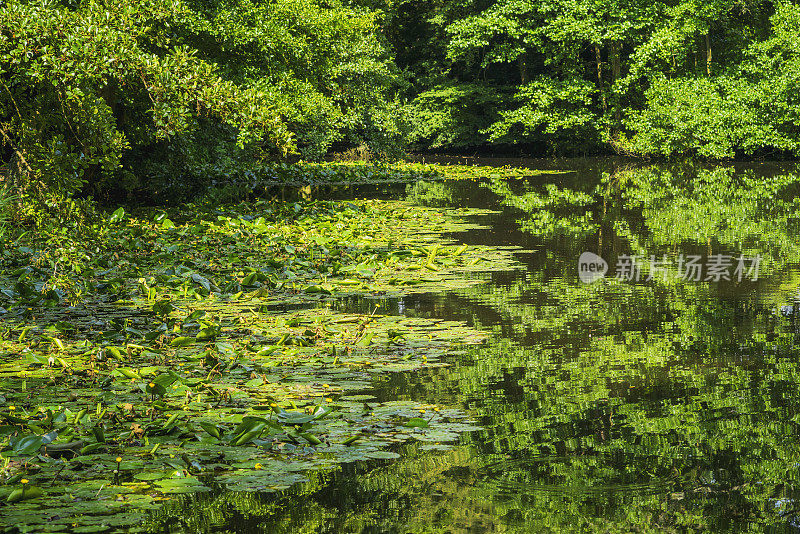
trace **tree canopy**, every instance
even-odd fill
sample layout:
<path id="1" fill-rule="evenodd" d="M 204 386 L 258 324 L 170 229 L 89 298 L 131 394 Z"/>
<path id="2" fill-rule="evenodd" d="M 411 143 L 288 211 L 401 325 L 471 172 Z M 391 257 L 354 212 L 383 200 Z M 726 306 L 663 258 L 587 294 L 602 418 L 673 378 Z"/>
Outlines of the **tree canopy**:
<path id="1" fill-rule="evenodd" d="M 764 155 L 797 155 L 800 150 L 800 50 L 798 44 L 800 5 L 790 1 L 720 1 L 672 0 L 656 3 L 633 0 L 477 0 L 472 2 L 267 0 L 156 0 L 152 2 L 47 1 L 11 0 L 0 9 L 0 130 L 7 173 L 22 191 L 51 190 L 63 194 L 104 195 L 140 189 L 165 192 L 176 181 L 201 187 L 216 180 L 252 173 L 262 160 L 319 159 L 342 147 L 367 146 L 372 153 L 396 156 L 404 149 L 512 148 L 520 153 L 567 155 L 616 152 L 641 156 L 699 156 L 711 158 Z"/>
<path id="2" fill-rule="evenodd" d="M 780 152 L 796 154 L 798 146 L 797 96 L 798 76 L 797 33 L 800 26 L 800 7 L 794 2 L 703 2 L 679 0 L 652 3 L 635 0 L 559 0 L 536 2 L 524 0 L 502 0 L 461 4 L 410 2 L 425 14 L 426 23 L 411 22 L 413 9 L 402 10 L 415 33 L 399 32 L 400 49 L 415 47 L 427 50 L 397 57 L 402 66 L 417 74 L 420 63 L 431 75 L 414 77 L 410 116 L 415 126 L 412 139 L 424 148 L 484 144 L 532 145 L 535 150 L 571 154 L 612 150 L 639 155 L 697 155 L 718 158 Z M 429 45 L 417 37 L 432 33 L 442 42 L 439 54 L 430 59 Z"/>
<path id="3" fill-rule="evenodd" d="M 393 67 L 377 34 L 376 15 L 368 10 L 335 5 L 329 8 L 310 0 L 205 2 L 158 0 L 151 2 L 32 2 L 11 0 L 0 9 L 0 127 L 6 151 L 4 159 L 16 176 L 25 175 L 28 187 L 40 183 L 70 194 L 88 185 L 90 193 L 111 182 L 121 183 L 197 174 L 222 174 L 262 157 L 278 157 L 293 153 L 319 157 L 336 141 L 381 140 L 397 134 L 390 111 Z"/>

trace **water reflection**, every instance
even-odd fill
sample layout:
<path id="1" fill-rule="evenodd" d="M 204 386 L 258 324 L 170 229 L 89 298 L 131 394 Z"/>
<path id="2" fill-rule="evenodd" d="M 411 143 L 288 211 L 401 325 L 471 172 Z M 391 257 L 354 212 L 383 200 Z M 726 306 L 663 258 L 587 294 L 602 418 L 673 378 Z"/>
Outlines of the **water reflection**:
<path id="1" fill-rule="evenodd" d="M 790 532 L 798 529 L 800 469 L 800 304 L 799 176 L 780 166 L 767 166 L 768 172 L 739 169 L 650 168 L 617 172 L 596 167 L 542 181 L 418 185 L 410 194 L 419 202 L 502 206 L 502 213 L 482 218 L 489 229 L 455 237 L 466 242 L 521 246 L 530 252 L 519 255 L 525 271 L 486 274 L 489 283 L 439 295 L 423 295 L 383 301 L 390 313 L 458 319 L 493 333 L 490 344 L 458 354 L 449 369 L 395 375 L 378 385 L 378 399 L 409 399 L 459 405 L 475 413 L 483 429 L 464 437 L 459 448 L 436 455 L 406 444 L 403 460 L 385 465 L 353 467 L 278 495 L 219 495 L 213 499 L 241 499 L 236 523 L 223 513 L 213 524 L 236 531 L 301 532 L 565 532 L 684 532 L 689 530 Z M 765 259 L 758 280 L 696 282 L 682 281 L 675 270 L 669 278 L 632 282 L 612 278 L 586 285 L 578 280 L 577 259 L 584 250 L 594 251 L 612 262 L 621 254 L 760 254 Z M 374 301 L 351 300 L 339 304 L 353 311 L 373 311 Z"/>

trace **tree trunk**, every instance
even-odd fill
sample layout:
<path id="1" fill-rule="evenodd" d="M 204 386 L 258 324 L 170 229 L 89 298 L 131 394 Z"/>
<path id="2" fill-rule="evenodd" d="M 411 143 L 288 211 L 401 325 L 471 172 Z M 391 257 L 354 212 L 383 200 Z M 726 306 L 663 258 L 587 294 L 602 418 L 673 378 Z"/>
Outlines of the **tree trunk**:
<path id="1" fill-rule="evenodd" d="M 597 72 L 597 79 L 598 87 L 600 92 L 602 105 L 604 112 L 607 108 L 606 98 L 603 86 L 602 69 L 602 59 L 601 52 L 599 46 L 594 47 L 595 52 Z"/>
<path id="2" fill-rule="evenodd" d="M 518 58 L 519 71 L 521 83 L 523 85 L 529 83 L 529 77 L 528 66 L 525 52 L 523 53 Z"/>
<path id="3" fill-rule="evenodd" d="M 619 80 L 621 73 L 621 44 L 616 42 L 611 45 L 610 52 L 611 50 L 612 76 L 611 83 L 612 87 Z M 617 102 L 614 106 L 614 119 L 618 126 L 621 121 L 621 113 L 619 104 Z"/>
<path id="4" fill-rule="evenodd" d="M 706 60 L 706 65 L 707 75 L 711 77 L 711 70 L 712 52 L 710 38 L 710 29 L 705 36 Z"/>

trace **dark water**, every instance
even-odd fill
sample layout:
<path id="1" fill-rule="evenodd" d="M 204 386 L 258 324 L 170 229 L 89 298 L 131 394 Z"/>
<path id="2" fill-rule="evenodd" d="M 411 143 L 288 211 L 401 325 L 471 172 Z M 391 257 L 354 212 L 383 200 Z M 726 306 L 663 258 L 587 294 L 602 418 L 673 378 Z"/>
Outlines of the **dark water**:
<path id="1" fill-rule="evenodd" d="M 793 532 L 800 529 L 800 273 L 800 177 L 787 166 L 775 164 L 701 169 L 690 167 L 630 169 L 611 161 L 587 162 L 569 174 L 509 182 L 421 184 L 411 193 L 420 203 L 493 207 L 501 212 L 481 219 L 486 229 L 453 236 L 466 243 L 522 246 L 521 271 L 489 274 L 489 283 L 469 289 L 384 302 L 390 313 L 463 320 L 492 334 L 489 344 L 462 353 L 447 369 L 396 375 L 380 385 L 378 397 L 455 405 L 471 412 L 484 429 L 465 436 L 454 450 L 424 454 L 409 443 L 401 460 L 381 465 L 349 465 L 344 471 L 277 495 L 230 498 L 212 521 L 220 530 L 270 532 Z M 610 268 L 605 278 L 588 284 L 580 281 L 578 259 L 584 251 L 600 255 Z M 631 254 L 642 258 L 638 279 L 616 269 Z M 689 256 L 698 256 L 703 269 L 699 281 L 682 277 Z M 374 301 L 344 301 L 341 307 L 371 312 Z M 758 256 L 758 271 L 735 273 L 740 258 L 749 269 Z M 715 259 L 731 265 L 712 274 L 707 265 Z M 651 270 L 651 255 L 662 261 L 661 269 Z"/>

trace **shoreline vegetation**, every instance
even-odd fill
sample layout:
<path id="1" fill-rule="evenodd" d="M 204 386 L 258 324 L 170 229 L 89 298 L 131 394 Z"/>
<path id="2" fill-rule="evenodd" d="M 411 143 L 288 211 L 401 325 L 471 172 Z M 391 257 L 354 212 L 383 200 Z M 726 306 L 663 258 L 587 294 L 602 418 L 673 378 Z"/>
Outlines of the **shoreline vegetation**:
<path id="1" fill-rule="evenodd" d="M 684 0 L 651 4 L 569 1 L 529 4 L 500 0 L 486 4 L 346 2 L 328 5 L 309 0 L 212 3 L 164 0 L 143 4 L 126 0 L 110 5 L 79 0 L 45 3 L 15 0 L 0 7 L 0 155 L 7 188 L 44 205 L 91 197 L 109 203 L 146 197 L 159 198 L 178 184 L 185 199 L 215 183 L 260 174 L 265 167 L 298 160 L 314 162 L 338 152 L 395 162 L 410 151 L 481 149 L 541 156 L 568 156 L 613 153 L 638 157 L 728 159 L 739 157 L 796 158 L 800 152 L 798 123 L 800 56 L 796 46 L 800 7 L 794 2 L 715 2 L 701 7 Z"/>

